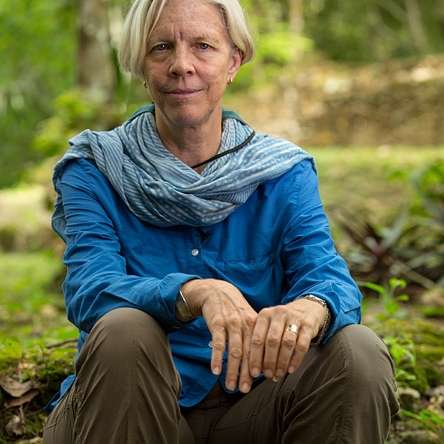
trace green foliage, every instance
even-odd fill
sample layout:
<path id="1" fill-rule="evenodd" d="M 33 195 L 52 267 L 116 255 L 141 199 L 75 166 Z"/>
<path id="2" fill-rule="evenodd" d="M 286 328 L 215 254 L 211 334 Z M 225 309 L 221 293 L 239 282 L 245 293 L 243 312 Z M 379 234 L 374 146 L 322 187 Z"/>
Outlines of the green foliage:
<path id="1" fill-rule="evenodd" d="M 118 125 L 124 120 L 125 108 L 116 104 L 106 104 L 99 100 L 95 100 L 80 90 L 71 90 L 62 94 L 55 99 L 54 106 L 54 115 L 45 120 L 39 125 L 33 144 L 34 149 L 45 156 L 50 156 L 62 153 L 68 148 L 68 139 L 87 128 L 91 128 L 97 130 L 106 130 Z"/>
<path id="2" fill-rule="evenodd" d="M 321 51 L 329 57 L 336 60 L 354 62 L 366 62 L 391 58 L 415 56 L 428 53 L 434 53 L 444 50 L 444 36 L 441 31 L 444 21 L 444 11 L 441 4 L 433 0 L 417 0 L 411 3 L 418 13 L 408 7 L 408 2 L 401 0 L 368 0 L 364 2 L 336 0 L 313 0 L 305 2 L 306 35 L 314 40 L 317 49 Z"/>
<path id="3" fill-rule="evenodd" d="M 18 341 L 10 338 L 4 338 L 0 343 L 0 373 L 5 370 L 16 366 L 22 357 L 23 353 L 22 347 Z"/>
<path id="4" fill-rule="evenodd" d="M 352 267 L 359 279 L 367 279 L 377 283 L 384 282 L 392 276 L 400 276 L 425 288 L 431 288 L 435 285 L 443 285 L 444 241 L 444 193 L 443 189 L 444 177 L 444 160 L 439 158 L 413 172 L 410 182 L 414 193 L 388 224 L 374 223 L 369 216 L 352 217 L 343 209 L 336 212 L 335 217 L 340 227 L 352 242 L 354 247 L 350 249 L 348 256 Z"/>
<path id="5" fill-rule="evenodd" d="M 428 388 L 438 386 L 444 383 L 444 375 L 440 369 L 440 362 L 444 353 L 444 329 L 428 322 L 410 317 L 406 319 L 380 319 L 371 325 L 382 338 L 387 345 L 396 365 L 396 376 L 398 384 L 402 387 L 410 387 L 415 389 L 424 394 Z"/>
<path id="6" fill-rule="evenodd" d="M 236 92 L 263 87 L 272 82 L 287 68 L 303 63 L 305 53 L 324 53 L 329 58 L 348 61 L 373 61 L 396 57 L 415 56 L 444 50 L 444 38 L 442 32 L 444 13 L 442 5 L 434 0 L 415 0 L 408 2 L 401 0 L 370 0 L 365 2 L 330 0 L 303 1 L 301 10 L 294 9 L 294 3 L 287 0 L 242 0 L 257 43 L 257 59 L 251 64 L 242 68 L 231 90 Z M 53 108 L 54 99 L 66 91 L 76 87 L 77 68 L 79 64 L 77 47 L 79 42 L 77 29 L 78 3 L 67 0 L 54 1 L 44 0 L 3 0 L 0 4 L 0 54 L 9 62 L 0 64 L 0 132 L 2 136 L 0 172 L 0 187 L 8 186 L 20 179 L 24 170 L 50 153 L 58 153 L 67 143 L 65 138 L 81 127 L 82 117 L 74 126 L 58 116 L 59 108 Z M 115 100 L 124 103 L 142 99 L 132 89 L 131 84 L 116 66 L 117 82 L 114 93 Z M 129 0 L 113 0 L 108 2 L 112 17 L 118 17 L 114 8 L 127 12 Z M 41 121 L 45 121 L 44 136 L 36 142 L 38 149 L 30 149 L 36 128 Z M 406 3 L 416 4 L 420 14 L 410 14 Z M 294 27 L 294 18 L 304 25 L 299 30 Z M 91 126 L 96 127 L 94 119 L 83 115 Z M 115 60 L 116 48 L 112 47 L 111 52 Z M 85 110 L 71 110 L 74 115 Z M 91 114 L 99 115 L 93 108 Z M 113 29 L 119 27 L 113 22 Z M 105 40 L 106 44 L 116 44 Z"/>
<path id="7" fill-rule="evenodd" d="M 11 253 L 7 254 L 0 254 L 0 274 L 2 278 L 0 282 L 0 299 L 1 305 L 0 317 L 1 323 L 0 332 L 4 329 L 8 330 L 8 324 L 22 320 L 28 320 L 38 315 L 45 305 L 50 304 L 60 305 L 59 296 L 51 293 L 58 278 L 63 268 L 61 261 L 50 254 L 42 253 L 27 254 L 21 253 Z"/>
<path id="8" fill-rule="evenodd" d="M 383 312 L 378 315 L 381 320 L 397 318 L 402 319 L 407 316 L 407 311 L 402 309 L 400 303 L 404 303 L 409 301 L 409 296 L 405 293 L 396 296 L 397 290 L 406 288 L 406 281 L 401 279 L 394 278 L 390 278 L 388 282 L 385 286 L 369 282 L 363 284 L 363 287 L 370 289 L 377 293 L 381 299 L 383 308 Z"/>
<path id="9" fill-rule="evenodd" d="M 233 84 L 230 88 L 229 93 L 242 91 L 246 91 L 250 89 L 263 87 L 266 83 L 275 80 L 282 73 L 282 69 L 292 64 L 303 55 L 309 53 L 312 48 L 312 41 L 303 36 L 299 35 L 283 28 L 282 30 L 277 30 L 258 35 L 257 39 L 257 51 L 254 60 L 246 65 L 242 66 Z"/>
<path id="10" fill-rule="evenodd" d="M 384 341 L 389 349 L 391 355 L 395 363 L 395 376 L 399 386 L 406 386 L 415 385 L 418 378 L 415 372 L 416 360 L 416 353 L 415 346 L 411 338 L 407 337 L 385 336 Z"/>
<path id="11" fill-rule="evenodd" d="M 421 312 L 424 317 L 429 318 L 444 318 L 444 307 L 436 306 L 424 306 L 426 307 L 422 307 Z"/>
<path id="12" fill-rule="evenodd" d="M 439 428 L 444 432 L 444 417 L 435 412 L 430 410 L 423 409 L 417 413 L 412 412 L 407 410 L 401 410 L 401 416 L 408 418 L 411 418 L 417 421 L 422 427 L 433 431 Z"/>
<path id="13" fill-rule="evenodd" d="M 1 0 L 0 5 L 0 53 L 4 62 L 0 64 L 0 133 L 2 137 L 0 171 L 0 188 L 9 185 L 18 179 L 27 165 L 40 159 L 40 154 L 29 149 L 36 124 L 51 113 L 51 103 L 54 96 L 73 83 L 75 75 L 75 12 L 71 1 L 24 0 Z"/>
<path id="14" fill-rule="evenodd" d="M 443 268 L 444 258 L 444 159 L 440 159 L 421 168 L 413 174 L 412 181 L 417 194 L 410 207 L 410 217 L 415 227 L 411 232 L 405 244 L 400 246 L 404 257 L 407 264 L 418 272 L 429 277 L 440 285 L 444 286 Z"/>
<path id="15" fill-rule="evenodd" d="M 34 386 L 39 390 L 39 395 L 25 405 L 25 417 L 23 438 L 31 438 L 38 435 L 46 418 L 42 408 L 56 391 L 60 383 L 68 374 L 73 372 L 73 361 L 76 350 L 75 338 L 79 335 L 77 329 L 67 322 L 63 306 L 63 299 L 58 288 L 63 265 L 60 258 L 42 252 L 40 253 L 16 253 L 0 254 L 0 273 L 2 277 L 0 281 L 0 374 L 9 376 L 21 382 L 32 381 Z M 5 426 L 18 409 L 3 409 L 0 418 L 0 442 L 11 442 L 11 437 L 5 435 Z M 0 400 L 3 407 L 6 395 L 0 388 Z"/>

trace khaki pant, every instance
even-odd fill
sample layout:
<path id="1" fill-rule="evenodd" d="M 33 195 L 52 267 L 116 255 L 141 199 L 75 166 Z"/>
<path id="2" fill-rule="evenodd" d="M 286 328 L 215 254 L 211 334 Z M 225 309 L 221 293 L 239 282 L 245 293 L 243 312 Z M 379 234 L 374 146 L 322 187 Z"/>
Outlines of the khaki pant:
<path id="1" fill-rule="evenodd" d="M 49 417 L 44 429 L 43 444 L 204 444 L 266 443 L 303 444 L 345 443 L 350 444 L 383 444 L 389 429 L 391 416 L 398 411 L 392 361 L 383 342 L 369 329 L 360 325 L 347 326 L 336 334 L 326 345 L 311 348 L 298 371 L 276 382 L 266 381 L 259 384 L 248 394 L 227 395 L 217 386 L 202 403 L 188 411 L 181 412 L 177 402 L 180 386 L 179 378 L 174 366 L 167 338 L 155 320 L 141 310 L 121 308 L 109 312 L 96 323 L 83 347 L 76 365 L 77 380 Z"/>

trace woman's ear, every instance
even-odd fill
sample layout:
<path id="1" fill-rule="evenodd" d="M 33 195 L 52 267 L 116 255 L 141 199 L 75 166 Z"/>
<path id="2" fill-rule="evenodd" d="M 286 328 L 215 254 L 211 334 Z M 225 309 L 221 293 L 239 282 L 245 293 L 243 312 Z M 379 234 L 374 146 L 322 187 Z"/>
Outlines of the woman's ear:
<path id="1" fill-rule="evenodd" d="M 243 56 L 239 48 L 235 47 L 232 51 L 230 63 L 228 70 L 228 79 L 232 80 L 233 81 L 242 64 Z"/>

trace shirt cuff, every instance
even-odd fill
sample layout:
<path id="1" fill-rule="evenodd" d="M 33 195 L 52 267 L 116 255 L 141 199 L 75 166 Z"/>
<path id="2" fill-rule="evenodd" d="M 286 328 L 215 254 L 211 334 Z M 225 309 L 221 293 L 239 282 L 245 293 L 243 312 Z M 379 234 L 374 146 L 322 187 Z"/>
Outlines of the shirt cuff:
<path id="1" fill-rule="evenodd" d="M 176 319 L 176 299 L 180 288 L 188 281 L 196 279 L 201 279 L 201 277 L 197 275 L 192 275 L 181 273 L 172 273 L 165 276 L 161 281 L 159 285 L 159 291 L 164 310 L 164 315 L 161 320 L 165 325 L 172 329 L 179 329 L 186 324 Z"/>

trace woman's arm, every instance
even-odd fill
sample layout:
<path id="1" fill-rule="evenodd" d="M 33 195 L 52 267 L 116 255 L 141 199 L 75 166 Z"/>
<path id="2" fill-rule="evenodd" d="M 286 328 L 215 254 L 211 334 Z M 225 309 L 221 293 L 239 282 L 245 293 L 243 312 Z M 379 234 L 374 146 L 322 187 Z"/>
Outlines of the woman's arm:
<path id="1" fill-rule="evenodd" d="M 182 325 L 175 317 L 175 302 L 180 286 L 197 276 L 180 273 L 171 273 L 160 279 L 148 276 L 128 275 L 125 257 L 121 253 L 121 246 L 113 222 L 100 202 L 95 192 L 100 185 L 93 174 L 88 174 L 77 165 L 69 165 L 61 179 L 57 182 L 56 187 L 62 199 L 66 223 L 62 235 L 66 243 L 64 261 L 67 267 L 67 272 L 63 287 L 68 319 L 80 329 L 88 333 L 98 319 L 111 310 L 121 307 L 130 307 L 142 310 L 150 314 L 167 329 L 173 329 Z"/>
<path id="2" fill-rule="evenodd" d="M 283 235 L 281 254 L 285 275 L 286 294 L 279 305 L 263 309 L 258 314 L 252 335 L 249 359 L 249 366 L 252 376 L 256 376 L 261 371 L 269 378 L 279 378 L 288 372 L 292 373 L 298 368 L 310 346 L 312 340 L 320 333 L 325 317 L 326 308 L 319 303 L 303 297 L 311 294 L 323 299 L 327 303 L 331 318 L 330 326 L 321 342 L 326 342 L 334 333 L 343 327 L 360 321 L 360 292 L 350 275 L 345 261 L 338 255 L 329 231 L 328 222 L 323 210 L 318 190 L 317 179 L 313 166 L 308 161 L 299 163 L 293 172 L 295 180 L 285 183 L 286 202 L 284 215 L 286 223 Z"/>
<path id="3" fill-rule="evenodd" d="M 305 169 L 297 176 L 293 187 L 295 191 L 289 194 L 288 221 L 284 232 L 282 254 L 288 291 L 282 302 L 286 304 L 305 295 L 311 294 L 319 297 L 327 302 L 331 316 L 330 326 L 324 337 L 323 342 L 327 341 L 337 331 L 346 325 L 360 322 L 360 305 L 362 296 L 356 284 L 350 274 L 347 264 L 337 252 L 330 233 L 328 221 L 323 208 L 318 189 L 318 181 L 313 166 L 307 167 L 308 162 L 305 162 Z"/>

